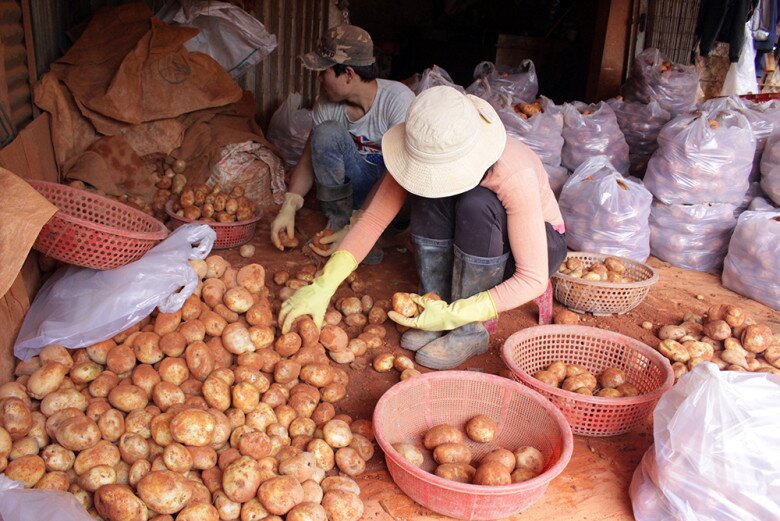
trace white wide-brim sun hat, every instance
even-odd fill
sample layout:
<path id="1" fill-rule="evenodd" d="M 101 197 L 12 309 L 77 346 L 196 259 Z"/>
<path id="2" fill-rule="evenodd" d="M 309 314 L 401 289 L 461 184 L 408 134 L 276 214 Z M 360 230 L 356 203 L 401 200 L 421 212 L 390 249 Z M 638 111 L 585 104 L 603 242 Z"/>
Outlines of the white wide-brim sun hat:
<path id="1" fill-rule="evenodd" d="M 488 168 L 496 162 L 503 153 L 507 139 L 504 126 L 493 107 L 487 102 L 475 96 L 463 94 L 450 86 L 436 86 L 421 92 L 410 106 L 405 123 L 398 124 L 387 131 L 382 140 L 382 151 L 386 167 L 395 180 L 408 192 L 426 198 L 438 198 L 461 194 L 477 186 Z"/>

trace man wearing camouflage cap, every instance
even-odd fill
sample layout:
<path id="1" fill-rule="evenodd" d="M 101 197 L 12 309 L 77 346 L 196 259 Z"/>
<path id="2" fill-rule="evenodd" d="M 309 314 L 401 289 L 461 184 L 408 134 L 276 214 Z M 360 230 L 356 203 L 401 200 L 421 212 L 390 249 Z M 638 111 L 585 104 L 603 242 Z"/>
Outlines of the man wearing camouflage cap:
<path id="1" fill-rule="evenodd" d="M 328 245 L 325 250 L 313 248 L 317 253 L 327 256 L 335 250 L 348 229 L 353 210 L 359 209 L 385 170 L 381 147 L 382 137 L 393 126 L 404 121 L 414 95 L 410 89 L 398 82 L 378 78 L 371 36 L 361 28 L 349 24 L 330 28 L 320 42 L 317 50 L 300 56 L 305 68 L 319 72 L 321 95 L 313 109 L 314 126 L 299 161 L 293 170 L 284 203 L 271 227 L 271 240 L 278 249 L 284 250 L 279 235 L 283 230 L 290 238 L 294 232 L 295 212 L 303 206 L 303 197 L 316 183 L 317 197 L 328 220 L 327 228 L 336 232 L 320 241 Z M 381 261 L 381 250 L 377 249 L 363 262 L 374 263 Z M 358 212 L 351 219 L 356 220 Z"/>

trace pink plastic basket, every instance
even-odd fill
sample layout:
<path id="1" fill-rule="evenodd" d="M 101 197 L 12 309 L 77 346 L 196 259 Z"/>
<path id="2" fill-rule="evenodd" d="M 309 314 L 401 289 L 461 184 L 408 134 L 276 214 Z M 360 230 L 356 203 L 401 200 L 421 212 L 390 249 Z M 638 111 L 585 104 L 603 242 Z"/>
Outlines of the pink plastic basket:
<path id="1" fill-rule="evenodd" d="M 213 249 L 226 249 L 236 247 L 246 243 L 254 237 L 257 223 L 262 218 L 262 210 L 258 209 L 256 215 L 252 219 L 230 223 L 221 223 L 213 222 L 203 223 L 209 225 L 216 232 L 216 238 Z M 168 201 L 165 207 L 166 212 L 170 218 L 174 230 L 184 224 L 190 223 L 195 221 L 178 215 L 172 210 L 173 201 Z"/>
<path id="2" fill-rule="evenodd" d="M 461 519 L 478 520 L 497 519 L 518 513 L 532 504 L 543 495 L 550 481 L 561 473 L 570 460 L 573 448 L 573 437 L 569 426 L 562 414 L 539 394 L 509 379 L 491 375 L 466 371 L 443 371 L 424 374 L 393 385 L 379 400 L 372 415 L 376 440 L 384 452 L 389 472 L 400 489 L 416 502 L 438 513 Z M 465 422 L 479 414 L 487 415 L 498 423 L 497 438 L 491 443 L 474 443 L 464 436 L 476 460 L 496 448 L 516 449 L 527 444 L 536 447 L 544 454 L 546 465 L 543 474 L 526 482 L 502 486 L 482 486 L 451 481 L 432 474 L 435 464 L 429 452 L 423 448 L 422 441 L 425 432 L 432 426 L 445 423 L 463 428 Z M 426 455 L 423 469 L 413 466 L 391 447 L 393 443 L 414 443 Z"/>
<path id="3" fill-rule="evenodd" d="M 660 353 L 638 340 L 613 332 L 592 327 L 568 325 L 549 325 L 528 328 L 517 332 L 507 338 L 502 347 L 502 356 L 506 364 L 519 381 L 545 396 L 563 412 L 575 434 L 590 436 L 612 436 L 628 432 L 641 423 L 650 414 L 661 395 L 673 385 L 674 377 L 671 365 Z M 585 396 L 548 385 L 531 376 L 536 372 L 545 369 L 555 360 L 585 366 L 594 376 L 598 376 L 605 368 L 616 367 L 626 372 L 626 381 L 637 387 L 641 394 L 635 397 L 611 398 Z"/>
<path id="4" fill-rule="evenodd" d="M 59 209 L 43 227 L 33 247 L 37 250 L 51 257 L 67 263 L 100 270 L 113 269 L 137 260 L 156 244 L 167 236 L 169 232 L 162 222 L 136 209 L 108 198 L 83 190 L 56 183 L 28 180 L 29 184 Z"/>

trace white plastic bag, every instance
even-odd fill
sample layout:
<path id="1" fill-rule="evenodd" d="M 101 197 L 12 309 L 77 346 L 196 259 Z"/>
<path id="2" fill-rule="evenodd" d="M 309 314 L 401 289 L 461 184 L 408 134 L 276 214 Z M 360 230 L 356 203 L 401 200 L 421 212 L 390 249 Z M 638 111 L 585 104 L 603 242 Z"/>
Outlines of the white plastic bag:
<path id="1" fill-rule="evenodd" d="M 274 113 L 269 123 L 267 137 L 270 142 L 277 146 L 287 166 L 291 167 L 295 166 L 300 158 L 313 126 L 312 111 L 301 107 L 302 96 L 298 91 L 290 94 Z"/>
<path id="2" fill-rule="evenodd" d="M 736 225 L 736 206 L 728 204 L 667 205 L 659 201 L 654 201 L 649 218 L 651 254 L 678 267 L 699 271 L 710 271 L 719 269 L 727 252 L 730 237 Z"/>
<path id="3" fill-rule="evenodd" d="M 756 143 L 753 132 L 745 116 L 736 112 L 716 110 L 692 115 L 681 115 L 669 122 L 661 131 L 658 137 L 659 147 L 650 159 L 644 179 L 644 184 L 657 199 L 669 204 L 726 203 L 740 205 L 748 188 Z"/>
<path id="4" fill-rule="evenodd" d="M 631 70 L 631 76 L 621 89 L 622 93 L 626 100 L 648 103 L 654 100 L 658 102 L 661 107 L 675 116 L 693 109 L 695 105 L 696 95 L 699 84 L 699 76 L 694 66 L 688 66 L 669 62 L 657 48 L 647 48 L 634 59 Z"/>
<path id="5" fill-rule="evenodd" d="M 525 58 L 518 67 L 495 65 L 491 62 L 482 62 L 477 65 L 474 72 L 474 82 L 466 89 L 466 93 L 474 95 L 489 101 L 495 107 L 503 107 L 508 108 L 521 102 L 531 102 L 536 99 L 539 88 L 538 80 L 533 62 Z"/>
<path id="6" fill-rule="evenodd" d="M 724 286 L 742 295 L 763 303 L 776 310 L 780 311 L 780 241 L 780 209 L 764 209 L 759 211 L 747 211 L 740 216 L 736 227 L 729 243 L 728 253 L 724 261 L 722 280 Z"/>
<path id="7" fill-rule="evenodd" d="M 35 489 L 24 489 L 21 482 L 12 480 L 0 473 L 0 520 L 7 521 L 93 521 L 93 519 L 84 509 L 73 494 L 63 491 Z"/>
<path id="8" fill-rule="evenodd" d="M 561 162 L 563 166 L 572 171 L 576 170 L 588 158 L 600 155 L 606 155 L 615 169 L 624 174 L 628 173 L 629 167 L 629 149 L 624 136 L 620 129 L 614 111 L 606 102 L 590 105 L 575 101 L 571 104 L 565 103 L 562 108 L 564 123 L 562 134 L 564 141 L 562 151 Z"/>
<path id="9" fill-rule="evenodd" d="M 585 161 L 564 184 L 559 200 L 559 206 L 565 222 L 567 245 L 571 250 L 622 256 L 644 262 L 650 254 L 650 232 L 648 222 L 652 196 L 638 180 L 624 177 L 614 168 L 606 156 L 596 156 Z"/>
<path id="10" fill-rule="evenodd" d="M 462 93 L 466 91 L 462 86 L 455 84 L 451 77 L 446 70 L 434 64 L 431 68 L 427 68 L 423 72 L 418 83 L 414 87 L 413 91 L 416 95 L 425 90 L 435 86 L 449 86 L 454 88 Z"/>
<path id="11" fill-rule="evenodd" d="M 780 436 L 777 419 L 780 414 L 780 379 L 779 375 L 721 371 L 712 363 L 706 362 L 698 365 L 660 398 L 653 415 L 654 444 L 649 448 L 635 472 L 629 490 L 636 521 L 724 521 L 777 520 L 780 510 Z"/>
<path id="12" fill-rule="evenodd" d="M 508 135 L 516 137 L 522 141 L 537 154 L 542 162 L 546 165 L 557 167 L 561 164 L 561 153 L 564 141 L 562 136 L 563 124 L 563 118 L 559 108 L 548 98 L 541 95 L 540 102 L 544 111 L 525 119 L 516 113 L 513 108 L 498 108 L 497 112 L 505 127 Z"/>
<path id="13" fill-rule="evenodd" d="M 543 163 L 543 166 L 548 175 L 549 183 L 552 190 L 557 200 L 560 195 L 563 187 L 569 176 L 569 172 L 565 167 L 548 165 Z"/>
<path id="14" fill-rule="evenodd" d="M 761 176 L 761 187 L 765 194 L 776 204 L 780 205 L 780 125 L 768 139 L 762 158 L 760 166 Z"/>
<path id="15" fill-rule="evenodd" d="M 753 43 L 753 38 L 749 26 L 749 22 L 745 26 L 745 37 L 738 62 L 731 63 L 725 78 L 720 95 L 725 96 L 750 94 L 759 92 L 756 75 L 755 64 L 755 55 Z"/>
<path id="16" fill-rule="evenodd" d="M 260 21 L 242 9 L 229 3 L 210 0 L 181 0 L 166 5 L 156 15 L 164 22 L 196 27 L 201 30 L 199 34 L 185 43 L 186 48 L 191 52 L 200 52 L 210 55 L 234 78 L 239 78 L 277 47 L 277 38 L 268 32 Z"/>
<path id="17" fill-rule="evenodd" d="M 158 306 L 161 312 L 170 313 L 179 310 L 198 285 L 198 278 L 187 260 L 192 259 L 204 259 L 210 252 L 216 237 L 214 230 L 207 225 L 192 223 L 180 227 L 136 262 L 112 270 L 102 271 L 72 266 L 61 268 L 41 288 L 25 318 L 14 346 L 14 355 L 21 360 L 28 360 L 46 346 L 57 343 L 71 349 L 88 346 L 112 337 L 148 316 Z"/>
<path id="18" fill-rule="evenodd" d="M 629 150 L 630 174 L 641 178 L 644 175 L 649 159 L 658 146 L 657 138 L 663 126 L 671 120 L 671 114 L 663 108 L 654 100 L 647 104 L 640 102 L 613 98 L 606 101 L 614 111 L 619 127 L 623 133 Z"/>

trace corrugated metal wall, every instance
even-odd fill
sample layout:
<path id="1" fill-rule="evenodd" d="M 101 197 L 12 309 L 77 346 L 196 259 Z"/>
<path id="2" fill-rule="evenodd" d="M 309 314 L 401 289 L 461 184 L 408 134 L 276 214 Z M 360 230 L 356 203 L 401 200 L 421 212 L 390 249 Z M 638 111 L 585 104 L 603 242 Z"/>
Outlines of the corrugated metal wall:
<path id="1" fill-rule="evenodd" d="M 314 49 L 320 36 L 329 26 L 333 5 L 332 0 L 264 0 L 255 14 L 268 30 L 277 37 L 278 47 L 241 81 L 243 87 L 254 92 L 257 100 L 257 119 L 265 130 L 273 112 L 290 92 L 302 92 L 305 104 L 310 104 L 316 96 L 318 87 L 316 73 L 303 69 L 297 56 Z"/>
<path id="2" fill-rule="evenodd" d="M 688 64 L 692 63 L 692 53 L 694 46 L 695 38 L 694 34 L 701 0 L 651 0 L 648 13 L 648 31 L 645 42 L 645 48 L 656 47 L 673 62 Z"/>
<path id="3" fill-rule="evenodd" d="M 8 104 L 0 107 L 0 146 L 9 143 L 15 136 L 17 131 L 26 125 L 33 118 L 33 108 L 31 100 L 29 76 L 26 53 L 22 9 L 19 1 L 11 0 L 0 0 L 0 39 L 3 54 L 2 91 L 4 96 L 7 88 Z"/>

